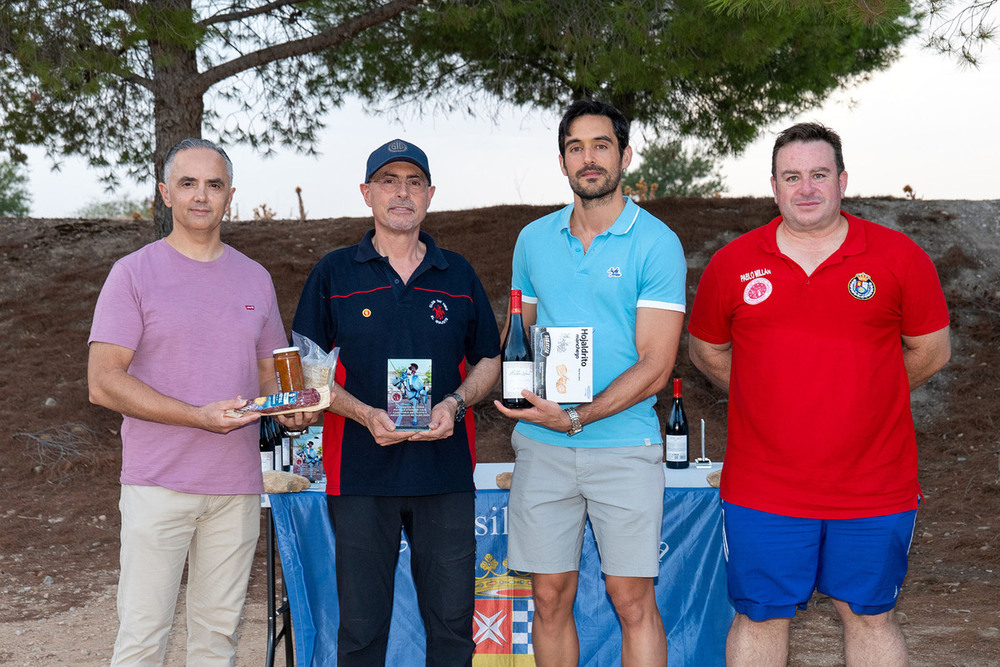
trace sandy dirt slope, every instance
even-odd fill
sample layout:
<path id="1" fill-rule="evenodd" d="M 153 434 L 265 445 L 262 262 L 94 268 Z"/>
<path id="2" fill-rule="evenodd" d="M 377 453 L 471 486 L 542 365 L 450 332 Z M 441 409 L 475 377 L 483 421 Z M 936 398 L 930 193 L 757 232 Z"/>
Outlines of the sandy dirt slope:
<path id="1" fill-rule="evenodd" d="M 113 260 L 152 239 L 149 222 L 0 219 L 0 359 L 4 379 L 0 386 L 5 430 L 0 446 L 0 664 L 97 666 L 108 663 L 116 628 L 114 605 L 118 542 L 119 416 L 88 404 L 86 388 L 86 340 L 96 297 Z M 997 421 L 1000 416 L 1000 202 L 846 199 L 844 209 L 907 232 L 929 252 L 938 267 L 952 309 L 954 357 L 947 368 L 913 395 L 926 503 L 919 513 L 909 575 L 899 605 L 914 665 L 1000 665 L 1000 439 Z M 272 273 L 287 327 L 290 323 L 301 287 L 310 268 L 328 250 L 355 242 L 369 226 L 367 219 L 227 222 L 224 235 L 229 243 L 263 263 Z M 511 250 L 520 227 L 554 207 L 510 206 L 431 214 L 424 226 L 442 246 L 464 253 L 480 273 L 499 320 L 505 316 Z M 774 216 L 774 204 L 766 199 L 662 199 L 646 205 L 678 232 L 689 260 L 689 300 L 706 261 L 722 243 Z M 793 625 L 792 665 L 842 665 L 839 622 L 829 600 L 817 599 Z M 726 403 L 690 364 L 683 344 L 675 372 L 685 378 L 685 403 L 689 418 L 707 420 L 710 458 L 723 459 Z M 263 665 L 266 615 L 263 549 L 261 545 L 240 637 L 239 665 Z M 490 407 L 477 408 L 480 461 L 510 461 L 509 424 Z M 177 624 L 168 665 L 183 665 L 183 623 Z"/>

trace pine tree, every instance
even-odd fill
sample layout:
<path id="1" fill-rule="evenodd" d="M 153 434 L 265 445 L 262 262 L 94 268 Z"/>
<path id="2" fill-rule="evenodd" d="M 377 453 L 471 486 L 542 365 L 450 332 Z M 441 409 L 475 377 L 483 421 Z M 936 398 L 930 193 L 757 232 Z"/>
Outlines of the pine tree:
<path id="1" fill-rule="evenodd" d="M 640 123 L 668 128 L 674 135 L 702 137 L 718 150 L 738 150 L 752 141 L 759 129 L 780 117 L 816 105 L 832 91 L 891 63 L 904 39 L 915 30 L 908 3 L 893 2 L 891 15 L 877 30 L 816 11 L 778 17 L 749 17 L 708 10 L 703 0 L 633 0 L 580 3 L 573 0 L 8 0 L 0 5 L 0 148 L 23 162 L 22 146 L 41 145 L 54 162 L 64 155 L 82 155 L 110 186 L 125 178 L 147 182 L 160 179 L 167 150 L 180 139 L 207 133 L 224 144 L 245 143 L 265 153 L 279 144 L 311 154 L 330 111 L 351 94 L 384 111 L 409 104 L 422 111 L 490 113 L 491 105 L 510 104 L 556 109 L 579 97 L 603 97 Z M 159 235 L 170 232 L 170 214 L 157 196 L 154 215 Z"/>

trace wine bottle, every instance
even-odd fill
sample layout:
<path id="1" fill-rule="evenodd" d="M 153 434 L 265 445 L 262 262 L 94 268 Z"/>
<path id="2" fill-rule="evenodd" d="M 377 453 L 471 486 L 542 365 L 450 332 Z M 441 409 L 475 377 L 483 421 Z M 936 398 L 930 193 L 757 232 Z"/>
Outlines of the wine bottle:
<path id="1" fill-rule="evenodd" d="M 689 425 L 684 411 L 682 399 L 682 383 L 680 378 L 673 378 L 673 401 L 667 422 L 664 446 L 664 460 L 668 468 L 680 469 L 689 467 L 690 452 L 689 433 Z"/>
<path id="2" fill-rule="evenodd" d="M 275 470 L 275 445 L 276 439 L 280 438 L 280 427 L 277 422 L 264 415 L 260 421 L 259 447 L 262 473 Z"/>
<path id="3" fill-rule="evenodd" d="M 521 396 L 522 389 L 533 390 L 533 355 L 522 315 L 522 301 L 521 290 L 511 289 L 510 313 L 507 331 L 502 347 L 502 404 L 509 409 L 521 409 L 530 407 L 529 401 Z"/>

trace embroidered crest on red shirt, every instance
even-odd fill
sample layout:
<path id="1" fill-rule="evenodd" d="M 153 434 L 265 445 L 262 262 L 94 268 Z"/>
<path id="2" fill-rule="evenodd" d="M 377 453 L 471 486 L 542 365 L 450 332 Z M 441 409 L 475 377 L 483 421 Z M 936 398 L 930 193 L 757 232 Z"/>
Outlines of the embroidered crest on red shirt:
<path id="1" fill-rule="evenodd" d="M 855 298 L 863 301 L 871 299 L 874 295 L 876 290 L 874 283 L 869 274 L 860 272 L 850 279 L 848 286 L 849 293 Z"/>

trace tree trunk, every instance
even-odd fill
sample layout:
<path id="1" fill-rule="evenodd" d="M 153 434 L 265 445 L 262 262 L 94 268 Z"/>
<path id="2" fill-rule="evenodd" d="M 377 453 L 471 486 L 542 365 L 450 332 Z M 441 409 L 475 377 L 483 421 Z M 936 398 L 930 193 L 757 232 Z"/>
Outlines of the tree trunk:
<path id="1" fill-rule="evenodd" d="M 168 20 L 158 22 L 154 11 L 152 20 L 154 24 L 150 41 L 150 49 L 153 66 L 153 90 L 155 125 L 153 158 L 156 183 L 164 182 L 163 169 L 166 158 L 171 148 L 184 138 L 201 138 L 202 122 L 204 109 L 203 92 L 198 85 L 197 51 L 180 45 L 171 39 Z M 162 239 L 172 231 L 172 214 L 157 192 L 154 197 L 154 224 L 157 237 Z M 167 13 L 191 9 L 192 0 L 155 0 L 150 4 Z M 164 36 L 162 40 L 155 37 L 162 32 Z"/>

